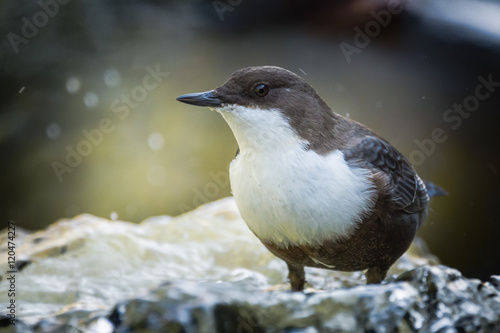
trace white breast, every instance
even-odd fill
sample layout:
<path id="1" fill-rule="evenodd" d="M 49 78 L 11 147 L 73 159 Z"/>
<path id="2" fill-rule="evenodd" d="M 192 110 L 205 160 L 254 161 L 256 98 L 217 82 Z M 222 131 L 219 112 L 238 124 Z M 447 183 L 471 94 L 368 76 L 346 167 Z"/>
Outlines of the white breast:
<path id="1" fill-rule="evenodd" d="M 232 106 L 219 111 L 231 127 L 240 146 L 240 153 L 230 165 L 230 175 L 232 191 L 241 214 L 249 227 L 261 240 L 281 245 L 319 244 L 326 239 L 337 239 L 348 236 L 354 231 L 364 213 L 371 209 L 374 203 L 374 189 L 368 171 L 358 168 L 349 168 L 344 159 L 341 151 L 337 150 L 323 156 L 305 148 L 307 143 L 299 138 L 278 110 L 265 110 Z"/>

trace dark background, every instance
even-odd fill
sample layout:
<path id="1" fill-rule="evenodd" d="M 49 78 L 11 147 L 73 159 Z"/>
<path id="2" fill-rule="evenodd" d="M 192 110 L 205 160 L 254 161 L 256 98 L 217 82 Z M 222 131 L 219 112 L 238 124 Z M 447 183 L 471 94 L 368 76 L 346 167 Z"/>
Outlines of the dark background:
<path id="1" fill-rule="evenodd" d="M 228 127 L 219 115 L 206 109 L 190 107 L 174 101 L 176 97 L 185 93 L 209 90 L 222 84 L 234 70 L 251 65 L 277 65 L 291 70 L 305 78 L 335 111 L 365 124 L 382 135 L 413 161 L 422 178 L 432 180 L 450 192 L 450 196 L 433 199 L 428 220 L 419 233 L 444 264 L 458 268 L 467 276 L 483 278 L 500 273 L 499 175 L 500 169 L 498 130 L 499 124 L 500 86 L 455 128 L 442 117 L 448 109 L 474 95 L 480 76 L 500 83 L 500 5 L 493 1 L 298 1 L 159 1 L 122 1 L 44 0 L 45 8 L 37 1 L 6 0 L 1 3 L 0 96 L 0 214 L 5 227 L 9 218 L 26 229 L 40 229 L 58 219 L 85 213 L 137 222 L 151 215 L 178 214 L 201 204 L 230 194 L 227 178 L 228 166 L 236 151 L 236 143 Z M 107 119 L 113 130 L 96 137 L 87 154 L 58 179 L 53 162 L 67 165 L 67 149 L 85 148 L 85 130 L 91 133 L 100 126 L 102 119 Z M 149 69 L 169 74 L 131 108 L 121 101 L 123 94 L 139 93 Z M 428 143 L 437 127 L 444 131 L 446 139 L 424 155 L 415 140 Z M 391 14 L 383 26 L 375 19 L 390 8 L 397 3 L 403 11 Z M 340 45 L 356 46 L 356 39 L 361 43 L 348 62 Z M 371 35 L 362 40 L 358 32 L 368 28 Z M 128 114 L 114 112 L 117 105 L 128 108 Z"/>

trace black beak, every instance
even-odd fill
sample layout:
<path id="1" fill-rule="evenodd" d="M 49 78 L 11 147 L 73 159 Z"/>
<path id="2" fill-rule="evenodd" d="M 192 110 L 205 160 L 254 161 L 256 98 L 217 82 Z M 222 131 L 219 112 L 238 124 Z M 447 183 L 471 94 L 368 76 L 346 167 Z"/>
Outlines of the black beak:
<path id="1" fill-rule="evenodd" d="M 186 94 L 178 97 L 179 98 L 175 99 L 181 102 L 198 106 L 202 106 L 215 107 L 221 106 L 222 102 L 218 96 L 214 92 L 214 90 L 210 91 L 197 93 Z"/>

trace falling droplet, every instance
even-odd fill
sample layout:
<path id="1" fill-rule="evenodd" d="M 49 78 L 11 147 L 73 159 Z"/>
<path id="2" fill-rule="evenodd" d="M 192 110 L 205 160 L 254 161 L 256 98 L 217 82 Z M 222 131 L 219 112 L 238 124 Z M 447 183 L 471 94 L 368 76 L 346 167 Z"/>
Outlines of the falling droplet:
<path id="1" fill-rule="evenodd" d="M 81 86 L 80 80 L 77 78 L 75 77 L 71 77 L 67 79 L 66 83 L 66 87 L 67 91 L 71 94 L 75 94 L 80 90 Z"/>
<path id="2" fill-rule="evenodd" d="M 112 69 L 107 69 L 104 74 L 104 81 L 107 86 L 112 87 L 116 87 L 120 85 L 121 81 L 121 75 L 119 71 L 111 68 Z"/>
<path id="3" fill-rule="evenodd" d="M 155 151 L 161 150 L 163 148 L 164 144 L 164 138 L 162 134 L 155 132 L 149 136 L 148 143 L 151 149 Z"/>
<path id="4" fill-rule="evenodd" d="M 117 212 L 116 211 L 112 211 L 110 215 L 111 220 L 115 221 L 115 220 L 119 219 L 117 218 L 119 217 Z"/>
<path id="5" fill-rule="evenodd" d="M 93 92 L 89 92 L 85 94 L 84 99 L 84 104 L 89 108 L 95 108 L 98 104 L 99 100 L 98 96 L 94 93 Z"/>
<path id="6" fill-rule="evenodd" d="M 61 127 L 56 123 L 50 123 L 47 125 L 46 132 L 47 136 L 51 139 L 54 140 L 59 138 L 61 134 Z"/>

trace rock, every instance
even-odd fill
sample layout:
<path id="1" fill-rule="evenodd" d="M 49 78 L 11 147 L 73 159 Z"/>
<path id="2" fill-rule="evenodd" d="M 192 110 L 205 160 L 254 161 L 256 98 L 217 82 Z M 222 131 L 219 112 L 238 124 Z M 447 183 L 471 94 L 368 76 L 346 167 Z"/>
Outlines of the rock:
<path id="1" fill-rule="evenodd" d="M 423 266 L 407 272 L 392 282 L 381 285 L 365 285 L 320 292 L 304 293 L 253 291 L 237 285 L 176 281 L 157 288 L 146 297 L 126 301 L 117 305 L 108 319 L 112 318 L 118 332 L 158 331 L 165 327 L 188 332 L 304 332 L 307 328 L 312 332 L 412 332 L 417 330 L 423 332 L 493 332 L 500 329 L 500 289 L 492 283 L 483 283 L 477 280 L 467 280 L 457 271 L 444 266 Z"/>
<path id="2" fill-rule="evenodd" d="M 365 285 L 364 276 L 359 272 L 343 273 L 311 268 L 306 272 L 310 288 L 304 294 L 281 290 L 286 283 L 286 266 L 282 261 L 272 256 L 249 230 L 241 219 L 232 198 L 227 198 L 204 206 L 178 217 L 163 216 L 150 218 L 138 224 L 108 220 L 88 215 L 58 221 L 45 230 L 30 234 L 22 233 L 16 241 L 18 266 L 16 303 L 18 320 L 15 326 L 0 318 L 0 327 L 7 332 L 160 332 L 351 332 L 362 331 L 385 332 L 491 332 L 500 330 L 500 277 L 493 277 L 489 283 L 465 278 L 457 270 L 439 265 L 437 259 L 427 252 L 424 242 L 417 239 L 410 250 L 391 269 L 389 277 L 383 285 Z M 3 274 L 0 284 L 0 302 L 3 309 L 7 303 L 8 282 Z M 0 263 L 1 272 L 7 271 L 6 260 Z M 2 243 L 7 239 L 2 232 Z"/>

